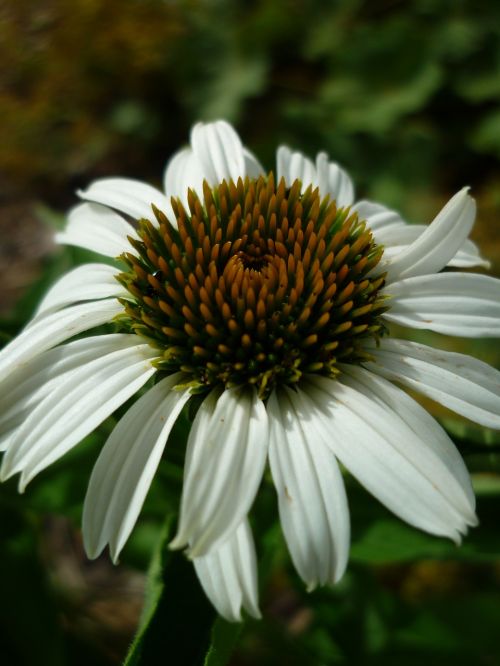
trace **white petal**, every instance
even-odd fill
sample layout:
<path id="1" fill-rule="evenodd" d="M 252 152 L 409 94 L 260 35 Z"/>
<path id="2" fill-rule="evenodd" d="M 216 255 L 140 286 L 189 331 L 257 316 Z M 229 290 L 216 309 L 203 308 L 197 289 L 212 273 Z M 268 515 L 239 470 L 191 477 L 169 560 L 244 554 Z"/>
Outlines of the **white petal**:
<path id="1" fill-rule="evenodd" d="M 120 285 L 116 278 L 120 271 L 115 268 L 104 264 L 86 264 L 77 267 L 62 276 L 50 289 L 42 300 L 33 318 L 29 323 L 30 327 L 41 316 L 60 309 L 65 306 L 83 301 L 114 297 L 127 296 L 128 292 Z"/>
<path id="2" fill-rule="evenodd" d="M 79 196 L 83 199 L 110 207 L 135 219 L 144 219 L 155 220 L 152 208 L 152 204 L 162 211 L 169 209 L 169 201 L 163 193 L 150 185 L 137 180 L 126 178 L 105 178 L 93 182 L 87 190 L 78 192 Z"/>
<path id="3" fill-rule="evenodd" d="M 68 222 L 64 230 L 55 235 L 56 241 L 61 244 L 72 245 L 84 248 L 103 255 L 115 258 L 127 251 L 134 252 L 133 248 L 126 236 L 138 237 L 133 227 L 115 212 L 104 206 L 85 203 L 74 207 L 69 213 Z"/>
<path id="4" fill-rule="evenodd" d="M 116 351 L 75 370 L 36 407 L 22 426 L 17 431 L 16 440 L 11 443 L 3 459 L 1 473 L 2 479 L 7 478 L 22 470 L 20 482 L 21 492 L 34 476 L 63 455 L 97 427 L 107 417 L 133 395 L 156 372 L 150 361 L 155 353 L 149 345 L 138 345 L 132 348 Z"/>
<path id="5" fill-rule="evenodd" d="M 191 132 L 191 144 L 193 152 L 200 165 L 203 176 L 211 186 L 217 185 L 223 181 L 231 179 L 236 182 L 239 177 L 245 178 L 245 157 L 243 148 L 240 138 L 231 125 L 224 121 L 217 121 L 212 123 L 196 123 Z"/>
<path id="6" fill-rule="evenodd" d="M 500 429 L 500 372 L 489 365 L 467 355 L 439 350 L 418 343 L 394 339 L 381 339 L 379 347 L 369 348 L 376 362 L 366 363 L 367 368 L 389 379 L 394 380 L 438 402 L 469 419 L 487 427 Z"/>
<path id="7" fill-rule="evenodd" d="M 366 200 L 360 200 L 353 205 L 351 211 L 357 213 L 360 220 L 366 221 L 368 226 L 374 233 L 375 238 L 377 239 L 376 232 L 395 227 L 406 227 L 407 223 L 403 219 L 400 214 L 378 203 Z"/>
<path id="8" fill-rule="evenodd" d="M 200 406 L 188 439 L 178 533 L 171 544 L 171 548 L 180 548 L 190 543 L 190 557 L 196 557 L 205 554 L 231 534 L 247 514 L 253 501 L 262 477 L 266 459 L 268 443 L 268 429 L 266 409 L 254 389 L 233 388 L 223 391 L 219 398 L 218 392 L 210 394 Z"/>
<path id="9" fill-rule="evenodd" d="M 385 246 L 383 258 L 383 262 L 388 260 L 392 261 L 397 254 L 401 252 L 418 239 L 427 228 L 427 225 L 408 224 L 399 213 L 375 202 L 363 200 L 356 203 L 352 206 L 352 211 L 357 212 L 360 220 L 366 220 L 376 242 Z M 454 267 L 482 267 L 489 268 L 490 263 L 481 257 L 477 246 L 467 238 L 461 246 L 454 257 L 448 262 L 447 266 Z"/>
<path id="10" fill-rule="evenodd" d="M 467 239 L 459 249 L 456 255 L 448 264 L 448 266 L 453 267 L 461 268 L 482 267 L 488 269 L 491 267 L 491 262 L 481 256 L 479 249 L 475 243 L 468 239 Z"/>
<path id="11" fill-rule="evenodd" d="M 166 193 L 170 197 L 179 198 L 186 209 L 188 209 L 188 189 L 192 189 L 200 196 L 202 196 L 204 176 L 201 165 L 193 152 L 191 147 L 182 150 L 175 154 L 168 163 L 165 172 L 164 180 Z M 172 210 L 171 216 L 166 212 L 167 216 L 171 222 L 175 217 Z"/>
<path id="12" fill-rule="evenodd" d="M 291 186 L 295 180 L 301 181 L 302 187 L 302 191 L 305 191 L 310 185 L 317 186 L 317 178 L 316 169 L 312 161 L 301 153 L 297 151 L 291 151 L 287 146 L 280 146 L 277 151 L 277 174 L 278 182 L 284 177 L 286 186 Z"/>
<path id="13" fill-rule="evenodd" d="M 206 180 L 210 186 L 216 186 L 224 180 L 243 178 L 247 175 L 254 178 L 264 173 L 263 168 L 253 154 L 243 146 L 237 134 L 229 124 L 223 121 L 205 124 L 199 123 L 193 127 L 191 135 L 191 146 L 183 149 L 175 154 L 170 160 L 166 168 L 164 178 L 165 190 L 168 196 L 178 197 L 186 209 L 188 205 L 188 189 L 194 190 L 199 196 L 203 196 L 203 181 Z"/>
<path id="14" fill-rule="evenodd" d="M 448 536 L 458 542 L 461 532 L 465 532 L 468 525 L 476 524 L 472 494 L 466 472 L 458 454 L 442 429 L 419 405 L 400 390 L 386 382 L 377 384 L 376 392 L 367 388 L 365 377 L 361 383 L 362 369 L 353 368 L 356 379 L 342 375 L 342 381 L 318 377 L 312 378 L 302 394 L 311 411 L 310 426 L 315 427 L 345 467 L 374 495 L 388 508 L 408 523 L 433 534 Z"/>
<path id="15" fill-rule="evenodd" d="M 468 194 L 468 188 L 464 188 L 453 196 L 423 233 L 408 247 L 392 258 L 388 270 L 387 283 L 415 276 L 435 273 L 443 269 L 454 256 L 468 237 L 474 223 L 476 210 L 475 202 Z"/>
<path id="16" fill-rule="evenodd" d="M 468 337 L 500 337 L 500 280 L 485 275 L 452 272 L 435 275 L 413 277 L 392 284 L 384 289 L 384 293 L 394 297 L 389 301 L 390 309 L 383 315 L 385 319 L 406 326 L 419 329 L 427 329 L 450 335 Z"/>
<path id="17" fill-rule="evenodd" d="M 2 452 L 6 451 L 9 447 L 12 440 L 15 435 L 15 429 L 14 429 L 4 433 L 0 436 L 0 452 Z M 23 422 L 20 420 L 18 424 L 19 425 Z"/>
<path id="18" fill-rule="evenodd" d="M 137 336 L 132 334 L 108 334 L 99 336 L 87 337 L 47 351 L 41 354 L 31 361 L 21 366 L 3 381 L 0 399 L 0 431 L 5 431 L 22 423 L 29 415 L 31 411 L 73 371 L 86 364 L 114 351 L 137 345 L 139 340 Z"/>
<path id="19" fill-rule="evenodd" d="M 385 409 L 395 413 L 425 442 L 427 447 L 439 458 L 458 483 L 459 489 L 456 500 L 457 506 L 465 496 L 464 511 L 470 513 L 470 521 L 475 524 L 476 520 L 473 514 L 475 506 L 475 498 L 472 487 L 470 477 L 464 462 L 458 450 L 443 428 L 419 403 L 391 383 L 360 367 L 339 364 L 339 368 L 348 376 L 346 383 L 352 386 L 357 390 L 363 392 Z"/>
<path id="20" fill-rule="evenodd" d="M 245 609 L 252 617 L 259 619 L 261 615 L 258 606 L 257 576 L 255 549 L 252 535 L 247 520 L 244 520 L 232 535 L 220 546 L 210 551 L 207 555 L 193 559 L 193 563 L 200 582 L 207 596 L 220 615 L 230 622 L 241 621 L 241 608 Z"/>
<path id="21" fill-rule="evenodd" d="M 423 225 L 409 224 L 403 223 L 398 225 L 394 224 L 389 226 L 386 226 L 374 231 L 373 235 L 377 243 L 383 244 L 385 247 L 384 257 L 388 248 L 400 251 L 410 245 L 418 239 L 427 228 L 427 226 Z"/>
<path id="22" fill-rule="evenodd" d="M 179 372 L 163 379 L 139 399 L 120 420 L 106 442 L 93 469 L 85 500 L 83 514 L 83 534 L 86 551 L 89 557 L 94 558 L 100 554 L 108 542 L 112 557 L 116 561 L 136 522 L 165 447 L 170 432 L 179 414 L 190 397 L 189 391 L 179 392 L 172 390 L 182 377 Z"/>
<path id="23" fill-rule="evenodd" d="M 257 178 L 261 175 L 265 175 L 265 171 L 263 167 L 252 152 L 247 149 L 248 148 L 243 147 L 244 160 L 245 166 L 245 175 L 251 178 Z"/>
<path id="24" fill-rule="evenodd" d="M 310 414 L 301 406 L 299 394 L 289 389 L 271 393 L 267 406 L 270 425 L 269 458 L 271 471 L 278 496 L 281 523 L 292 559 L 299 574 L 311 591 L 317 586 L 338 581 L 342 576 L 347 565 L 350 539 L 349 514 L 343 479 L 334 456 L 322 442 L 308 429 Z"/>
<path id="25" fill-rule="evenodd" d="M 427 228 L 425 225 L 407 224 L 404 223 L 400 225 L 391 225 L 374 231 L 373 235 L 376 242 L 384 246 L 383 262 L 392 261 L 396 255 L 404 250 L 413 243 L 424 233 Z M 483 267 L 487 268 L 491 265 L 480 256 L 479 250 L 475 244 L 468 239 L 466 239 L 453 258 L 448 262 L 447 266 L 452 267 Z"/>
<path id="26" fill-rule="evenodd" d="M 347 172 L 334 162 L 330 162 L 326 153 L 318 153 L 316 160 L 317 185 L 319 186 L 321 196 L 330 195 L 330 198 L 336 202 L 337 207 L 346 207 L 351 206 L 354 200 L 354 186 L 352 181 Z"/>
<path id="27" fill-rule="evenodd" d="M 13 371 L 45 351 L 70 338 L 82 332 L 110 321 L 117 315 L 123 311 L 123 307 L 117 300 L 113 299 L 80 304 L 49 314 L 42 319 L 25 329 L 0 352 L 0 375 L 3 379 Z"/>

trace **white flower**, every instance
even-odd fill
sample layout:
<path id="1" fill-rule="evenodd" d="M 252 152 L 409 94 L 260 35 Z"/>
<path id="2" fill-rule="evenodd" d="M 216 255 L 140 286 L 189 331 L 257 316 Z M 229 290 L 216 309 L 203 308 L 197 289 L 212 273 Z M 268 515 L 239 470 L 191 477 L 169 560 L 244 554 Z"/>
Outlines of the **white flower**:
<path id="1" fill-rule="evenodd" d="M 277 150 L 277 178 L 268 175 L 226 122 L 195 125 L 190 146 L 173 156 L 165 172 L 165 194 L 146 184 L 122 178 L 99 180 L 79 195 L 86 201 L 73 209 L 58 242 L 76 245 L 127 262 L 127 271 L 104 264 L 82 265 L 61 278 L 46 295 L 32 321 L 0 354 L 2 479 L 20 472 L 20 488 L 76 444 L 154 377 L 155 382 L 121 418 L 103 448 L 92 474 L 84 506 L 83 533 L 88 556 L 95 557 L 108 545 L 115 561 L 135 524 L 174 423 L 194 391 L 204 395 L 188 437 L 178 531 L 170 547 L 187 548 L 206 593 L 222 616 L 238 621 L 242 608 L 258 618 L 255 549 L 247 519 L 268 459 L 278 498 L 280 519 L 293 562 L 309 589 L 339 580 L 347 565 L 350 534 L 348 504 L 338 461 L 390 510 L 415 527 L 456 540 L 476 523 L 475 503 L 467 470 L 456 448 L 438 423 L 393 381 L 420 393 L 487 427 L 500 428 L 500 373 L 480 361 L 389 336 L 388 323 L 466 337 L 500 335 L 500 281 L 474 273 L 440 272 L 445 268 L 486 265 L 468 236 L 475 218 L 475 204 L 465 188 L 455 195 L 428 227 L 406 225 L 398 214 L 370 201 L 353 204 L 353 186 L 347 174 L 321 153 L 315 163 L 283 146 Z M 83 332 L 116 320 L 126 332 L 68 340 Z"/>

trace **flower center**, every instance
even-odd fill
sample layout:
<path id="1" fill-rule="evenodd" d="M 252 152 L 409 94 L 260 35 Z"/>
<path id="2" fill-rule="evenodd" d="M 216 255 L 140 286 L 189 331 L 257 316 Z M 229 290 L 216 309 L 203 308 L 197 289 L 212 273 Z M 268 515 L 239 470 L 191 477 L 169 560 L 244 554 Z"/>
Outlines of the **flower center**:
<path id="1" fill-rule="evenodd" d="M 364 358 L 363 339 L 381 335 L 384 302 L 379 293 L 385 277 L 373 271 L 382 256 L 383 248 L 375 244 L 364 222 L 309 187 L 303 194 L 298 180 L 288 189 L 282 179 L 276 188 L 272 173 L 267 177 L 225 182 L 212 189 L 205 182 L 203 199 L 189 190 L 187 210 L 178 200 L 172 200 L 176 226 L 160 211 L 154 208 L 157 224 L 140 219 L 138 230 L 140 240 L 130 239 L 137 254 L 127 253 L 121 257 L 130 269 L 119 277 L 132 297 L 122 301 L 125 309 L 124 323 L 159 349 L 158 368 L 168 374 L 181 370 L 192 378 L 193 386 L 203 389 L 221 383 L 226 386 L 254 384 L 264 399 L 277 384 L 294 385 L 304 373 L 316 372 L 333 378 L 339 373 L 337 362 L 357 363 Z"/>

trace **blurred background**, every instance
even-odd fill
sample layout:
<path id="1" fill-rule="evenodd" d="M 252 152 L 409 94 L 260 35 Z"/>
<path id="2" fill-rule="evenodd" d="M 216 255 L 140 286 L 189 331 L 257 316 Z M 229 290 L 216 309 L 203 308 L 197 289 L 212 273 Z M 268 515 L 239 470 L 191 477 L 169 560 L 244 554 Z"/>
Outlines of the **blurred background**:
<path id="1" fill-rule="evenodd" d="M 351 172 L 359 194 L 393 206 L 411 222 L 428 223 L 451 195 L 467 184 L 478 201 L 478 220 L 472 236 L 492 265 L 492 274 L 500 275 L 500 4 L 494 0 L 326 1 L 124 0 L 5 0 L 0 5 L 0 337 L 6 342 L 25 324 L 42 293 L 58 274 L 92 257 L 88 252 L 54 247 L 51 234 L 64 223 L 64 211 L 76 202 L 75 191 L 97 177 L 123 175 L 161 185 L 163 168 L 170 154 L 187 141 L 191 124 L 200 119 L 227 118 L 268 169 L 274 168 L 276 146 L 283 142 L 312 156 L 322 149 Z M 410 529 L 393 518 L 352 481 L 348 481 L 353 525 L 352 559 L 346 576 L 336 588 L 306 594 L 291 566 L 278 528 L 272 488 L 262 491 L 254 512 L 260 563 L 263 621 L 243 625 L 230 665 L 414 664 L 499 664 L 500 570 L 500 437 L 426 404 L 440 418 L 460 448 L 474 476 L 480 523 L 460 548 Z M 15 480 L 0 486 L 0 662 L 5 665 L 120 665 L 140 619 L 148 561 L 158 542 L 164 517 L 179 498 L 182 445 L 173 446 L 148 499 L 143 515 L 118 567 L 110 566 L 107 555 L 92 563 L 83 556 L 79 528 L 83 498 L 92 463 L 114 422 L 111 418 L 93 436 L 36 480 L 22 497 L 17 494 Z M 500 367 L 498 341 L 460 341 L 424 334 L 419 339 L 471 354 Z M 174 655 L 168 663 L 185 663 Z"/>

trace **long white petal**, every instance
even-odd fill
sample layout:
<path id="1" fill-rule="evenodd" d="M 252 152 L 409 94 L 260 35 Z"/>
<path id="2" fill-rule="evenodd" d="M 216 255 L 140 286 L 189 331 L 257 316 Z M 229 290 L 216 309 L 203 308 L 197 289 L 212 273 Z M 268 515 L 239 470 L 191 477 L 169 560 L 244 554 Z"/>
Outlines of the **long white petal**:
<path id="1" fill-rule="evenodd" d="M 377 383 L 376 392 L 366 386 L 369 382 L 361 369 L 355 369 L 351 377 L 343 375 L 342 381 L 318 377 L 311 378 L 303 392 L 303 398 L 311 411 L 310 423 L 324 439 L 347 469 L 380 501 L 398 516 L 412 525 L 433 534 L 448 536 L 458 542 L 468 526 L 476 524 L 470 481 L 458 454 L 442 429 L 419 405 L 403 392 L 387 382 L 373 375 Z"/>
<path id="2" fill-rule="evenodd" d="M 374 231 L 373 235 L 376 242 L 380 244 L 384 245 L 384 250 L 383 261 L 390 261 L 401 252 L 413 243 L 424 233 L 427 228 L 425 225 L 407 224 L 398 225 L 391 225 Z M 448 262 L 447 266 L 460 268 L 481 267 L 488 268 L 491 264 L 481 257 L 477 246 L 470 240 L 466 239 L 453 258 Z"/>
<path id="3" fill-rule="evenodd" d="M 109 542 L 112 559 L 116 561 L 134 526 L 161 458 L 170 432 L 180 412 L 190 397 L 189 391 L 179 392 L 172 390 L 183 375 L 177 373 L 163 379 L 139 399 L 126 413 L 118 423 L 106 442 L 96 462 L 90 479 L 83 510 L 83 532 L 85 548 L 89 557 L 96 558 Z"/>
<path id="4" fill-rule="evenodd" d="M 490 428 L 500 428 L 500 372 L 489 365 L 467 355 L 439 350 L 414 342 L 395 339 L 382 339 L 379 347 L 369 348 L 376 362 L 364 364 L 368 369 L 400 383 L 438 402 L 471 420 Z"/>
<path id="5" fill-rule="evenodd" d="M 426 446 L 438 457 L 457 481 L 459 488 L 456 500 L 457 504 L 465 497 L 464 511 L 470 514 L 471 524 L 477 522 L 473 513 L 475 506 L 475 498 L 472 487 L 470 477 L 464 462 L 458 450 L 443 428 L 419 403 L 388 381 L 360 367 L 339 364 L 339 368 L 347 376 L 346 383 L 363 392 L 385 409 L 396 412 L 409 428 L 426 442 Z"/>
<path id="6" fill-rule="evenodd" d="M 239 525 L 250 509 L 262 477 L 268 448 L 268 427 L 266 409 L 254 389 L 225 389 L 218 398 L 218 393 L 210 394 L 200 406 L 188 439 L 178 532 L 170 547 L 177 548 L 190 544 L 190 557 L 196 557 L 206 554 L 210 549 L 223 541 Z"/>
<path id="7" fill-rule="evenodd" d="M 338 581 L 344 573 L 348 558 L 350 536 L 349 513 L 343 480 L 335 457 L 322 441 L 315 436 L 308 427 L 311 416 L 302 406 L 299 394 L 289 389 L 271 393 L 267 406 L 270 426 L 269 458 L 271 471 L 278 496 L 280 519 L 291 556 L 297 570 L 310 591 L 317 586 Z"/>
<path id="8" fill-rule="evenodd" d="M 2 461 L 1 478 L 5 479 L 22 470 L 19 489 L 23 491 L 28 482 L 38 473 L 63 455 L 97 427 L 100 423 L 134 394 L 156 372 L 150 361 L 155 355 L 150 345 L 138 345 L 134 347 L 113 352 L 74 371 L 35 408 L 23 425 L 17 431 L 16 440 L 11 443 Z"/>
<path id="9" fill-rule="evenodd" d="M 123 312 L 123 307 L 116 299 L 107 300 L 78 304 L 53 313 L 52 313 L 25 329 L 0 352 L 0 376 L 4 379 L 13 371 L 45 351 L 70 338 L 82 332 L 110 321 L 118 314 Z"/>
<path id="10" fill-rule="evenodd" d="M 193 563 L 200 582 L 207 596 L 222 617 L 231 622 L 241 621 L 241 608 L 245 609 L 252 617 L 259 619 L 261 616 L 258 605 L 257 573 L 255 547 L 250 527 L 245 519 L 231 536 L 218 547 L 213 549 L 206 555 L 192 559 Z"/>
<path id="11" fill-rule="evenodd" d="M 78 246 L 106 256 L 115 258 L 124 252 L 135 252 L 127 238 L 128 236 L 137 237 L 135 229 L 119 215 L 105 206 L 95 204 L 83 203 L 73 208 L 69 213 L 67 225 L 64 230 L 55 235 L 56 241 L 61 244 Z"/>
<path id="12" fill-rule="evenodd" d="M 236 182 L 239 177 L 244 178 L 246 174 L 245 169 L 245 157 L 241 140 L 230 124 L 222 120 L 210 123 L 196 123 L 191 132 L 191 144 L 193 152 L 200 165 L 203 176 L 211 186 L 217 185 L 223 181 L 231 179 Z"/>
<path id="13" fill-rule="evenodd" d="M 108 334 L 104 335 L 88 337 L 56 347 L 41 354 L 31 361 L 22 365 L 7 377 L 2 384 L 2 392 L 0 398 L 0 431 L 3 432 L 20 424 L 28 417 L 31 411 L 73 371 L 84 365 L 112 352 L 137 345 L 139 341 L 138 336 L 131 334 Z"/>
<path id="14" fill-rule="evenodd" d="M 280 146 L 277 151 L 277 176 L 278 182 L 284 177 L 286 186 L 291 186 L 295 180 L 301 181 L 303 191 L 307 189 L 310 185 L 317 186 L 317 176 L 316 169 L 312 160 L 297 151 L 292 151 L 286 146 Z"/>
<path id="15" fill-rule="evenodd" d="M 167 210 L 169 206 L 169 200 L 161 191 L 150 185 L 134 179 L 124 178 L 105 178 L 93 182 L 87 190 L 77 192 L 82 199 L 107 206 L 136 219 L 144 219 L 155 220 L 152 209 L 152 203 L 160 210 Z"/>
<path id="16" fill-rule="evenodd" d="M 354 186 L 352 181 L 347 172 L 334 162 L 330 162 L 326 153 L 318 153 L 316 160 L 316 167 L 317 179 L 316 183 L 319 187 L 321 198 L 329 194 L 331 199 L 335 201 L 338 207 L 346 207 L 351 206 L 354 200 Z"/>
<path id="17" fill-rule="evenodd" d="M 113 297 L 127 296 L 128 292 L 116 281 L 116 275 L 120 272 L 115 268 L 105 264 L 87 264 L 77 267 L 62 276 L 50 289 L 40 303 L 29 326 L 41 316 L 60 309 L 65 306 L 83 301 L 94 300 Z"/>
<path id="18" fill-rule="evenodd" d="M 423 233 L 409 246 L 393 257 L 388 268 L 387 284 L 410 277 L 435 273 L 443 269 L 454 256 L 468 237 L 474 223 L 476 210 L 475 202 L 468 193 L 468 188 L 464 188 L 453 196 Z"/>
<path id="19" fill-rule="evenodd" d="M 373 237 L 378 244 L 384 245 L 383 262 L 391 261 L 400 253 L 418 239 L 427 228 L 427 225 L 408 224 L 399 213 L 380 204 L 363 199 L 352 206 L 352 212 L 357 212 L 360 220 L 366 220 L 367 224 L 373 233 Z M 490 268 L 490 262 L 481 257 L 478 247 L 471 240 L 466 239 L 460 247 L 454 257 L 448 262 L 447 266 L 463 268 L 478 267 Z"/>
<path id="20" fill-rule="evenodd" d="M 383 315 L 385 319 L 406 326 L 419 329 L 426 329 L 450 335 L 466 337 L 500 337 L 500 280 L 485 275 L 452 272 L 435 275 L 413 277 L 391 284 L 384 289 L 384 293 L 393 297 L 388 302 L 390 309 Z"/>

